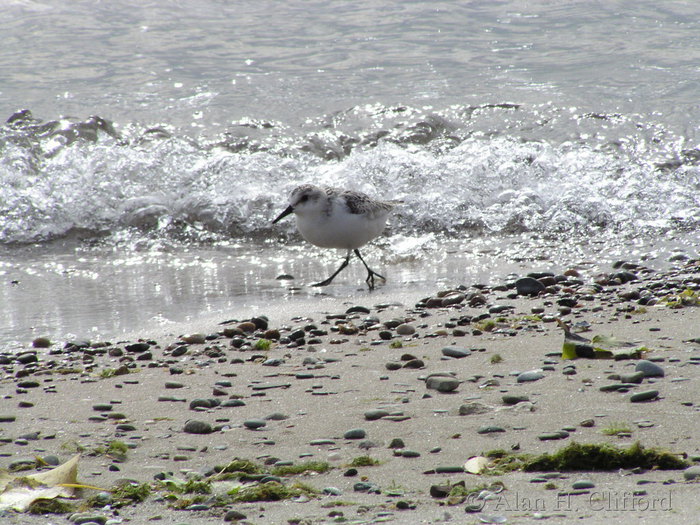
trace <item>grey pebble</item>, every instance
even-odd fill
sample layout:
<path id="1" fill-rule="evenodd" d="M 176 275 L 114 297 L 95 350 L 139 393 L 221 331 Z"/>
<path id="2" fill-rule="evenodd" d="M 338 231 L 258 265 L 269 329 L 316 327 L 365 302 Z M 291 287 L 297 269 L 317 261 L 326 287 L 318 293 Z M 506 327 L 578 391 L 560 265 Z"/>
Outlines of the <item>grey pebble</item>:
<path id="1" fill-rule="evenodd" d="M 538 435 L 538 439 L 542 441 L 564 439 L 569 437 L 569 433 L 563 430 L 561 431 L 552 432 L 544 433 Z"/>
<path id="2" fill-rule="evenodd" d="M 578 480 L 572 483 L 572 488 L 575 490 L 579 490 L 595 488 L 595 484 L 592 481 L 583 479 L 582 480 Z"/>
<path id="3" fill-rule="evenodd" d="M 683 471 L 683 473 L 684 479 L 689 481 L 691 480 L 695 480 L 699 478 L 700 478 L 700 465 L 696 465 L 688 468 Z"/>
<path id="4" fill-rule="evenodd" d="M 182 383 L 173 381 L 166 381 L 165 384 L 165 388 L 168 389 L 178 389 L 183 388 L 186 386 Z"/>
<path id="5" fill-rule="evenodd" d="M 525 395 L 513 395 L 507 394 L 502 396 L 502 402 L 506 405 L 514 405 L 521 402 L 526 402 L 530 401 L 529 396 Z"/>
<path id="6" fill-rule="evenodd" d="M 228 408 L 232 407 L 236 407 L 245 406 L 245 402 L 243 400 L 239 399 L 231 399 L 224 401 L 220 406 Z"/>
<path id="7" fill-rule="evenodd" d="M 360 428 L 356 428 L 346 431 L 344 434 L 344 438 L 347 439 L 364 439 L 366 436 L 366 432 L 364 429 Z"/>
<path id="8" fill-rule="evenodd" d="M 429 389 L 433 389 L 442 392 L 451 392 L 455 390 L 459 387 L 460 383 L 458 379 L 453 377 L 439 376 L 429 376 L 426 380 L 426 387 Z"/>
<path id="9" fill-rule="evenodd" d="M 455 358 L 461 358 L 466 357 L 471 355 L 471 351 L 467 349 L 463 348 L 453 347 L 444 347 L 442 350 L 442 354 L 445 356 Z"/>
<path id="10" fill-rule="evenodd" d="M 249 429 L 254 430 L 265 427 L 267 422 L 261 419 L 250 419 L 243 422 L 244 426 Z"/>
<path id="11" fill-rule="evenodd" d="M 505 432 L 505 428 L 495 425 L 487 425 L 489 426 L 484 426 L 480 427 L 477 431 L 478 434 L 485 434 L 496 433 Z"/>
<path id="12" fill-rule="evenodd" d="M 405 323 L 404 323 L 397 326 L 396 329 L 397 334 L 402 335 L 413 335 L 416 331 L 415 327 L 409 324 Z"/>
<path id="13" fill-rule="evenodd" d="M 655 363 L 647 360 L 640 360 L 635 367 L 635 371 L 643 373 L 645 377 L 664 377 L 665 373 L 663 368 Z"/>
<path id="14" fill-rule="evenodd" d="M 516 379 L 518 383 L 527 382 L 531 382 L 536 381 L 545 377 L 541 371 L 537 370 L 532 370 L 530 371 L 526 371 L 519 374 Z"/>
<path id="15" fill-rule="evenodd" d="M 234 521 L 238 521 L 247 519 L 247 515 L 243 513 L 236 510 L 228 510 L 224 516 L 224 521 L 227 522 Z"/>
<path id="16" fill-rule="evenodd" d="M 627 374 L 620 374 L 620 381 L 623 383 L 641 384 L 645 376 L 644 372 L 640 370 L 633 373 Z"/>
<path id="17" fill-rule="evenodd" d="M 379 409 L 374 410 L 365 411 L 364 415 L 365 419 L 369 421 L 376 420 L 380 419 L 390 414 L 390 412 L 385 410 Z"/>

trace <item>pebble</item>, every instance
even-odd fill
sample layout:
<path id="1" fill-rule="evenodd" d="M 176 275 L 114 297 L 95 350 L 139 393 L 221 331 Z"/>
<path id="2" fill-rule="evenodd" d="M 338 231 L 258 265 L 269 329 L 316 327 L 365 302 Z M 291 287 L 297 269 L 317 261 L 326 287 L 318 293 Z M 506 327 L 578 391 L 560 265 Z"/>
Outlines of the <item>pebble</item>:
<path id="1" fill-rule="evenodd" d="M 653 400 L 657 398 L 659 394 L 659 390 L 650 390 L 646 391 L 640 392 L 630 395 L 630 402 L 641 402 Z"/>
<path id="2" fill-rule="evenodd" d="M 638 371 L 633 373 L 627 374 L 620 374 L 620 381 L 623 383 L 641 384 L 646 374 L 642 371 Z"/>
<path id="3" fill-rule="evenodd" d="M 541 371 L 537 370 L 532 370 L 530 371 L 526 371 L 518 374 L 516 381 L 519 383 L 527 382 L 531 382 L 539 380 L 545 377 Z"/>
<path id="4" fill-rule="evenodd" d="M 239 521 L 247 519 L 247 515 L 239 511 L 235 510 L 228 510 L 224 516 L 224 521 L 227 522 L 235 521 Z M 277 278 L 280 279 L 280 277 Z"/>
<path id="5" fill-rule="evenodd" d="M 466 357 L 471 355 L 471 351 L 467 349 L 454 347 L 444 347 L 442 350 L 442 354 L 445 356 L 455 358 L 461 358 Z"/>
<path id="6" fill-rule="evenodd" d="M 561 431 L 543 433 L 537 436 L 542 441 L 555 440 L 564 439 L 569 437 L 569 432 L 563 430 Z"/>
<path id="7" fill-rule="evenodd" d="M 484 426 L 480 427 L 477 431 L 478 434 L 482 434 L 501 433 L 507 431 L 502 427 L 494 425 L 490 425 L 488 426 Z"/>
<path id="8" fill-rule="evenodd" d="M 344 438 L 347 439 L 364 439 L 366 436 L 366 432 L 364 429 L 360 428 L 356 428 L 346 431 L 344 434 Z"/>
<path id="9" fill-rule="evenodd" d="M 374 410 L 365 411 L 364 416 L 367 421 L 377 420 L 389 415 L 390 413 L 389 411 L 380 409 Z"/>
<path id="10" fill-rule="evenodd" d="M 204 344 L 206 341 L 206 335 L 199 333 L 190 334 L 184 335 L 179 339 L 183 342 L 187 344 Z"/>
<path id="11" fill-rule="evenodd" d="M 407 335 L 411 335 L 415 334 L 416 330 L 414 326 L 410 325 L 411 324 L 403 323 L 405 324 L 401 324 L 396 327 L 396 332 L 397 334 L 406 336 Z"/>
<path id="12" fill-rule="evenodd" d="M 243 421 L 243 425 L 247 428 L 253 430 L 258 430 L 256 429 L 262 428 L 266 426 L 266 421 L 262 419 L 251 419 Z"/>
<path id="13" fill-rule="evenodd" d="M 514 405 L 521 402 L 530 402 L 529 396 L 525 395 L 511 395 L 507 394 L 502 396 L 502 400 L 503 404 L 508 405 Z"/>
<path id="14" fill-rule="evenodd" d="M 429 376 L 426 380 L 426 388 L 436 390 L 440 392 L 451 392 L 457 389 L 460 385 L 460 381 L 454 377 L 436 376 Z"/>
<path id="15" fill-rule="evenodd" d="M 578 480 L 572 483 L 572 488 L 575 490 L 582 490 L 595 488 L 595 484 L 591 481 L 590 480 L 582 479 L 583 480 Z"/>
<path id="16" fill-rule="evenodd" d="M 68 521 L 76 525 L 91 524 L 105 525 L 108 519 L 106 516 L 99 514 L 91 513 L 87 512 L 85 513 L 76 513 L 69 516 Z"/>
<path id="17" fill-rule="evenodd" d="M 518 295 L 531 296 L 535 296 L 544 291 L 546 286 L 538 280 L 534 278 L 530 277 L 523 277 L 516 280 L 514 284 Z"/>
<path id="18" fill-rule="evenodd" d="M 700 478 L 700 465 L 694 465 L 684 470 L 683 473 L 684 479 L 689 481 L 691 480 L 695 480 L 699 478 Z"/>
<path id="19" fill-rule="evenodd" d="M 213 428 L 209 423 L 196 420 L 190 420 L 186 422 L 184 428 L 184 432 L 192 434 L 208 434 L 213 432 Z"/>
<path id="20" fill-rule="evenodd" d="M 640 360 L 635 367 L 635 371 L 643 373 L 645 377 L 664 377 L 665 373 L 662 367 L 650 361 L 646 360 Z"/>

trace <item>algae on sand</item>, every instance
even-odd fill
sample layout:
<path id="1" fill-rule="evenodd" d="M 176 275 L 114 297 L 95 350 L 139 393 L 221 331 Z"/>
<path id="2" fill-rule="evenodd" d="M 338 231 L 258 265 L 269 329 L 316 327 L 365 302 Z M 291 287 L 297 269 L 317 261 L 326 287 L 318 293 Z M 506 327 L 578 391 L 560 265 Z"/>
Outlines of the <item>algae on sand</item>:
<path id="1" fill-rule="evenodd" d="M 668 470 L 680 470 L 688 467 L 688 462 L 682 459 L 677 455 L 654 448 L 645 448 L 638 441 L 627 448 L 621 448 L 608 443 L 596 444 L 581 444 L 573 442 L 565 447 L 551 454 L 543 454 L 530 459 L 524 462 L 523 471 L 602 471 L 637 468 Z"/>

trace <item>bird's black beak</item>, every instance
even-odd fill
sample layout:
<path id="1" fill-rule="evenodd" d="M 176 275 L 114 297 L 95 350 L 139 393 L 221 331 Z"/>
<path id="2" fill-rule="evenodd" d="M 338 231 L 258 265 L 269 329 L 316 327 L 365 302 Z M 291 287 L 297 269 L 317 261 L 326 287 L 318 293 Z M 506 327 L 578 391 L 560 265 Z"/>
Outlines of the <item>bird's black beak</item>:
<path id="1" fill-rule="evenodd" d="M 292 206 L 290 205 L 275 219 L 272 222 L 273 225 L 285 217 L 291 214 L 294 210 Z"/>

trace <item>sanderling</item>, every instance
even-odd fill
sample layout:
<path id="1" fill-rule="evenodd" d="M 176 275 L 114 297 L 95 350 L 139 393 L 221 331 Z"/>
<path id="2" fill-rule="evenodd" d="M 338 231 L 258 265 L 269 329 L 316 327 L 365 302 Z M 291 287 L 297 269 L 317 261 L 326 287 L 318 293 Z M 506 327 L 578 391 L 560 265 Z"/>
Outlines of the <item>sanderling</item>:
<path id="1" fill-rule="evenodd" d="M 291 213 L 296 215 L 297 229 L 305 240 L 319 247 L 347 249 L 347 255 L 340 267 L 327 279 L 312 286 L 327 286 L 348 264 L 353 251 L 361 261 L 369 273 L 366 280 L 370 290 L 374 290 L 374 280 L 375 276 L 385 281 L 384 277 L 371 269 L 360 255 L 359 248 L 380 235 L 385 226 L 387 216 L 396 203 L 375 200 L 363 193 L 305 184 L 295 188 L 291 193 L 288 207 L 272 222 L 276 223 Z"/>

